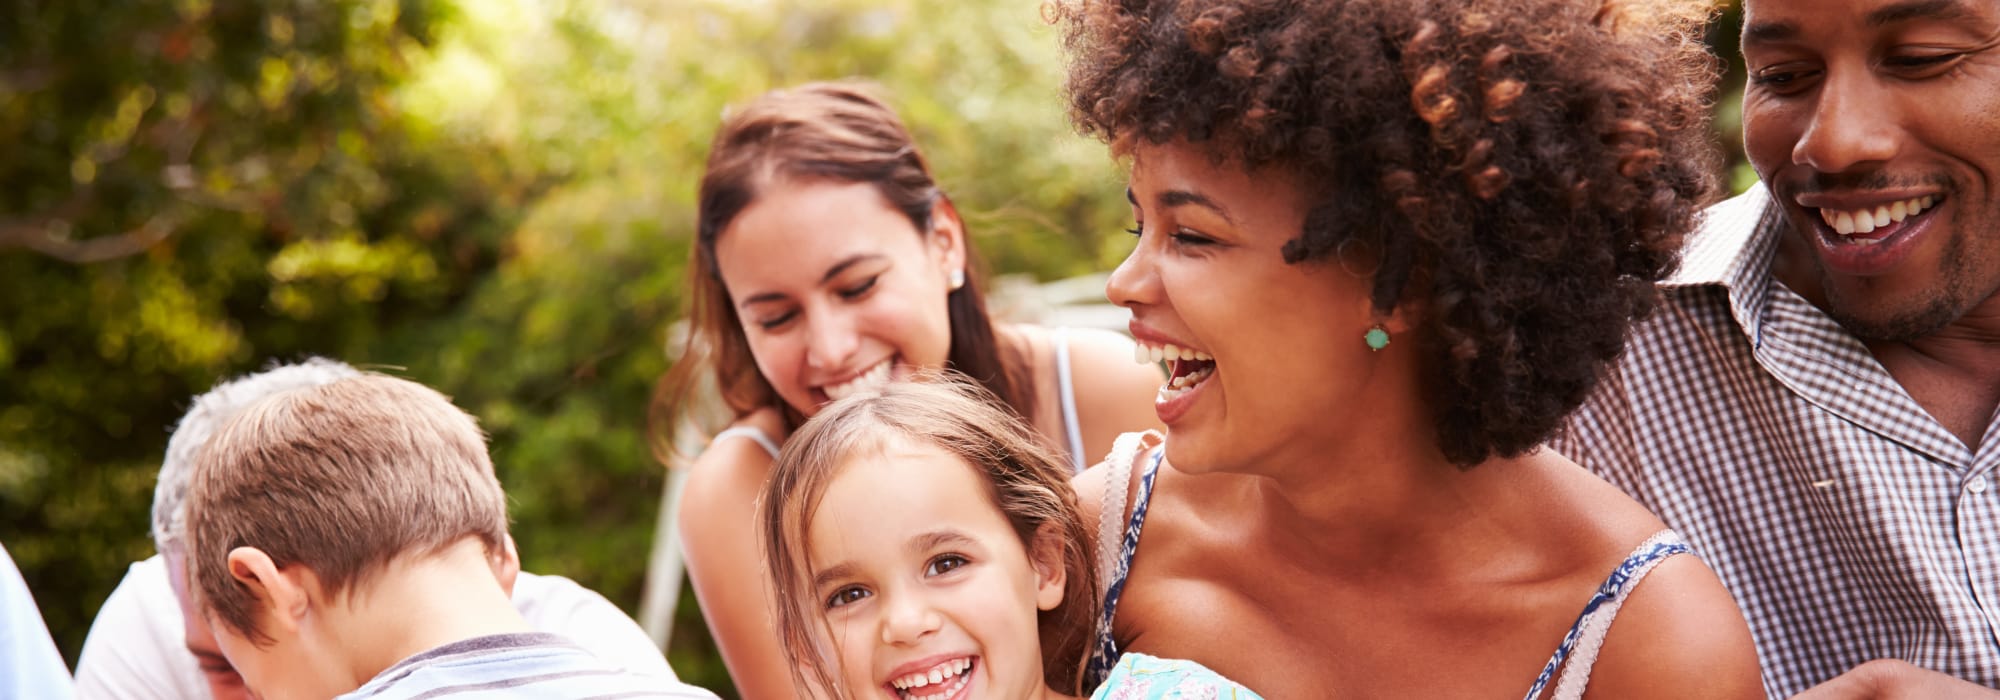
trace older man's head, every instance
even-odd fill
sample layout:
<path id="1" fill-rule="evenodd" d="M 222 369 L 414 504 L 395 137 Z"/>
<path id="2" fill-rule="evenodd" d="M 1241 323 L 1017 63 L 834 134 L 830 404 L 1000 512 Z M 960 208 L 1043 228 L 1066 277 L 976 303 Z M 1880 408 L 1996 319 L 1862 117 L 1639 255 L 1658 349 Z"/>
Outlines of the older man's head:
<path id="1" fill-rule="evenodd" d="M 169 568 L 169 576 L 182 611 L 187 649 L 194 656 L 216 700 L 234 700 L 251 697 L 238 673 L 223 656 L 208 623 L 191 607 L 185 586 L 185 564 L 182 548 L 186 518 L 184 508 L 196 454 L 221 425 L 250 405 L 266 397 L 295 389 L 318 386 L 361 375 L 361 371 L 344 363 L 322 358 L 313 358 L 303 362 L 279 366 L 218 385 L 195 400 L 174 431 L 158 479 L 152 510 L 152 535 Z"/>

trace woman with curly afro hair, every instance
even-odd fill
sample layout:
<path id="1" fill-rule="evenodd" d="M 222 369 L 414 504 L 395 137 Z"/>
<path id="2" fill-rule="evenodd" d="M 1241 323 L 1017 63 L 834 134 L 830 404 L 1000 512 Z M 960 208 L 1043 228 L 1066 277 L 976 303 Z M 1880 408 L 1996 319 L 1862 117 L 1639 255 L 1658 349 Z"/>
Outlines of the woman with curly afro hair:
<path id="1" fill-rule="evenodd" d="M 1107 593 L 1092 674 L 1114 673 L 1113 659 L 1144 655 L 1191 659 L 1268 697 L 1762 697 L 1750 633 L 1729 592 L 1673 532 L 1636 502 L 1559 455 L 1539 449 L 1622 349 L 1628 327 L 1654 307 L 1654 284 L 1673 268 L 1678 244 L 1713 191 L 1716 162 L 1704 123 L 1717 66 L 1700 41 L 1708 4 L 1697 0 L 1079 0 L 1047 4 L 1071 58 L 1066 89 L 1073 120 L 1129 164 L 1136 247 L 1107 285 L 1110 299 L 1132 310 L 1144 361 L 1167 361 L 1172 377 L 1155 402 L 1167 437 L 1154 449 L 1132 444 L 1076 483 L 1099 522 Z"/>

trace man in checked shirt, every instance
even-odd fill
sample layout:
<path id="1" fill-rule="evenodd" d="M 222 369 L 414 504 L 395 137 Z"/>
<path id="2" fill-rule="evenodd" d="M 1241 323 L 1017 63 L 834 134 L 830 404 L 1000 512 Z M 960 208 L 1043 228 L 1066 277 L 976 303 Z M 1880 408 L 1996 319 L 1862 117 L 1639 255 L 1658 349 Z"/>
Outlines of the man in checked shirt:
<path id="1" fill-rule="evenodd" d="M 1991 697 L 2000 679 L 2000 308 L 2000 21 L 2000 3 L 1993 0 L 1744 0 L 1743 49 L 1749 73 L 1743 115 L 1746 150 L 1763 184 L 1710 210 L 1701 230 L 1688 240 L 1680 272 L 1661 284 L 1665 305 L 1635 331 L 1623 361 L 1551 446 L 1627 490 L 1685 536 L 1732 590 L 1752 627 L 1770 694 L 1780 697 Z"/>

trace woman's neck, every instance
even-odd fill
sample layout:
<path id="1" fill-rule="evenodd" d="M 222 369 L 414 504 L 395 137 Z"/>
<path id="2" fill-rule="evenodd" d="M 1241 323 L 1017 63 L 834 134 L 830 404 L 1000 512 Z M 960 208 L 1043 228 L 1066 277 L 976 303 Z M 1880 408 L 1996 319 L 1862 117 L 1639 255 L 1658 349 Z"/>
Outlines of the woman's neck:
<path id="1" fill-rule="evenodd" d="M 1253 497 L 1258 519 L 1306 555 L 1335 566 L 1386 566 L 1420 571 L 1453 566 L 1451 560 L 1466 547 L 1503 539 L 1513 530 L 1500 515 L 1504 505 L 1519 496 L 1507 486 L 1516 460 L 1494 459 L 1467 468 L 1446 460 L 1426 419 L 1367 426 L 1324 440 L 1298 440 L 1268 462 L 1263 472 L 1268 478 L 1257 480 Z"/>

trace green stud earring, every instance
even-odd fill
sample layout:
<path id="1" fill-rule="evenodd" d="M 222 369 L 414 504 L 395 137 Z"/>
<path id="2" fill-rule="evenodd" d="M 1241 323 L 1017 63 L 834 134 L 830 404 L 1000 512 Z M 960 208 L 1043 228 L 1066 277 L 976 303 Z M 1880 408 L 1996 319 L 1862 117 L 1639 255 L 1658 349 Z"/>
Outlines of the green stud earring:
<path id="1" fill-rule="evenodd" d="M 1364 335 L 1364 341 L 1372 351 L 1379 351 L 1390 344 L 1390 340 L 1389 335 L 1383 327 L 1379 324 L 1370 328 Z"/>

